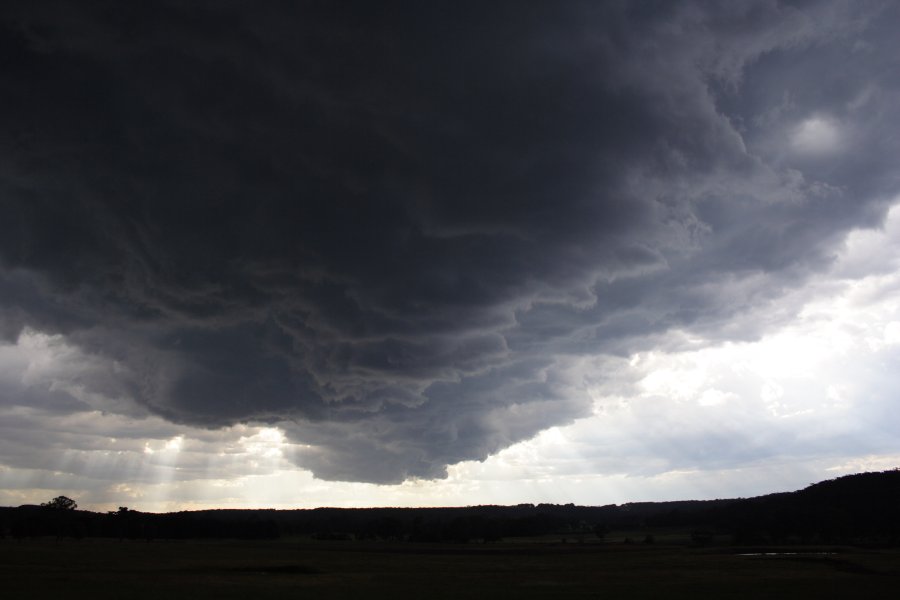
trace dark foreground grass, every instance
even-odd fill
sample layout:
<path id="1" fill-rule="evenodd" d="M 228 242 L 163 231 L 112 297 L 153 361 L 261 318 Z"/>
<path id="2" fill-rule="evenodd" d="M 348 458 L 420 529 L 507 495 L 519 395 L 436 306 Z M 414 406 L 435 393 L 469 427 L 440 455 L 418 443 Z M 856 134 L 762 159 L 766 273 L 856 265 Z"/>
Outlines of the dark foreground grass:
<path id="1" fill-rule="evenodd" d="M 0 539 L 0 592 L 6 598 L 73 600 L 189 598 L 193 599 L 342 598 L 608 598 L 822 598 L 894 598 L 900 581 L 900 552 L 842 549 L 823 555 L 809 548 L 797 554 L 777 556 L 740 556 L 744 550 L 609 544 L 516 543 L 440 545 L 308 541 L 238 542 L 121 542 L 106 540 L 28 540 L 20 542 Z"/>

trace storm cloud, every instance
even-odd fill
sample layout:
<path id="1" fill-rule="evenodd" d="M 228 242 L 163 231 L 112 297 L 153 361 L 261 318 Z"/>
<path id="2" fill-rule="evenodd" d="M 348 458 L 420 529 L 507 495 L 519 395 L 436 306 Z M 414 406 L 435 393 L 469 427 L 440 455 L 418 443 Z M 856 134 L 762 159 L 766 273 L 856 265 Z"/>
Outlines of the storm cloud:
<path id="1" fill-rule="evenodd" d="M 880 226 L 898 191 L 898 139 L 900 76 L 897 5 L 863 2 L 768 2 L 261 3 L 4 3 L 0 30 L 0 332 L 6 344 L 43 334 L 70 349 L 69 365 L 23 387 L 3 387 L 2 406 L 36 406 L 53 415 L 98 410 L 137 419 L 158 417 L 184 428 L 213 429 L 241 423 L 278 426 L 298 447 L 290 458 L 322 479 L 386 483 L 445 476 L 448 465 L 485 458 L 547 429 L 592 414 L 589 387 L 605 380 L 601 357 L 624 357 L 694 336 L 711 342 L 753 340 L 793 316 L 789 293 L 829 269 L 850 230 Z"/>

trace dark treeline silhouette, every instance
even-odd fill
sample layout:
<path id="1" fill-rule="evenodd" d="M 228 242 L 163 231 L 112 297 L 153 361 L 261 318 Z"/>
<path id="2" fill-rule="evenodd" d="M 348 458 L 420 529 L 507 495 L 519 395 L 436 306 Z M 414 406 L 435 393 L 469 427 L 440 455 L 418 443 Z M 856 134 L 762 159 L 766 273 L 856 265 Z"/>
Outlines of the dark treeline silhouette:
<path id="1" fill-rule="evenodd" d="M 900 545 L 900 469 L 890 471 L 852 475 L 811 485 L 800 491 L 743 499 L 633 503 L 595 507 L 550 504 L 448 508 L 394 508 L 282 510 L 210 510 L 161 514 L 145 513 L 123 507 L 105 514 L 76 510 L 74 501 L 62 496 L 42 505 L 0 509 L 0 536 L 20 539 L 52 536 L 63 538 L 103 537 L 134 540 L 213 538 L 268 539 L 305 535 L 320 540 L 381 540 L 415 542 L 489 542 L 527 536 L 557 535 L 574 541 L 597 540 L 614 531 L 646 532 L 642 541 L 653 542 L 653 533 L 668 528 L 692 531 L 691 540 L 698 545 L 724 539 L 733 544 L 833 544 Z"/>

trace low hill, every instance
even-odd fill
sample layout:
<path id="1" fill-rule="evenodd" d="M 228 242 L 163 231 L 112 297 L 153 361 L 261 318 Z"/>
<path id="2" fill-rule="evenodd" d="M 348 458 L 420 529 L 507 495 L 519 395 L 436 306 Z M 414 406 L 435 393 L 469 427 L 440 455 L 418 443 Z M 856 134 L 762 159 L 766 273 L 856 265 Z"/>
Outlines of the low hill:
<path id="1" fill-rule="evenodd" d="M 213 510 L 157 514 L 124 509 L 109 514 L 35 506 L 0 508 L 0 535 L 20 538 L 37 536 L 80 537 L 89 536 L 152 539 L 221 538 L 261 539 L 300 535 L 332 540 L 373 539 L 418 542 L 445 542 L 488 541 L 527 536 L 556 535 L 598 540 L 611 531 L 622 530 L 648 532 L 674 528 L 693 531 L 696 543 L 724 537 L 736 544 L 837 543 L 880 545 L 900 545 L 900 469 L 882 472 L 855 474 L 817 483 L 798 491 L 748 498 L 697 501 L 647 502 L 602 506 L 534 504 L 448 508 L 396 508 L 280 510 Z"/>

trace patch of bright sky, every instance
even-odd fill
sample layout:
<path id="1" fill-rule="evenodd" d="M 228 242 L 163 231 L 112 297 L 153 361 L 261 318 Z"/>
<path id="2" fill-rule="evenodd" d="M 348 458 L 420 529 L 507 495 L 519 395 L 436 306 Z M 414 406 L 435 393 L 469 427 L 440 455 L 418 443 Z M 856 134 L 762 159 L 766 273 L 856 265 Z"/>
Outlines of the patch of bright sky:
<path id="1" fill-rule="evenodd" d="M 791 146 L 797 152 L 803 155 L 815 156 L 832 154 L 841 148 L 841 134 L 838 124 L 833 120 L 825 116 L 817 115 L 806 119 L 797 125 L 791 133 Z"/>

